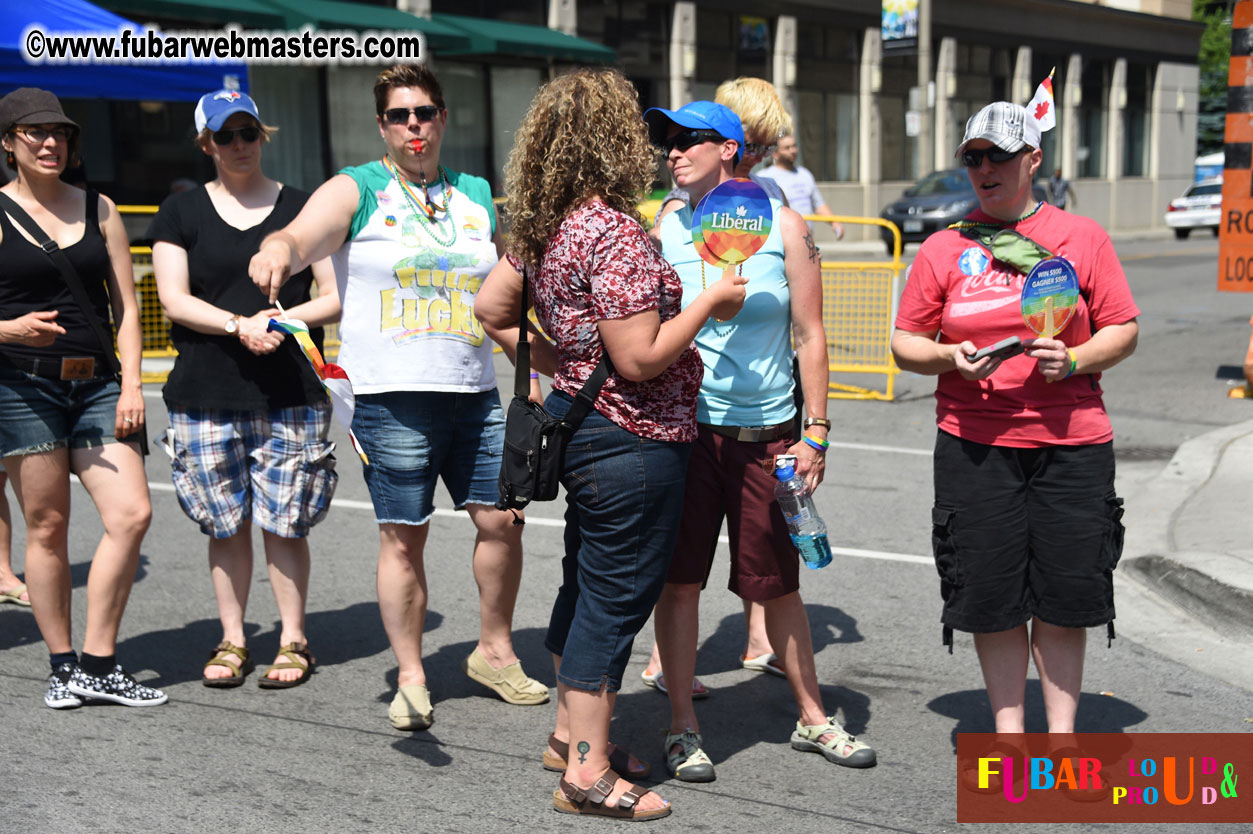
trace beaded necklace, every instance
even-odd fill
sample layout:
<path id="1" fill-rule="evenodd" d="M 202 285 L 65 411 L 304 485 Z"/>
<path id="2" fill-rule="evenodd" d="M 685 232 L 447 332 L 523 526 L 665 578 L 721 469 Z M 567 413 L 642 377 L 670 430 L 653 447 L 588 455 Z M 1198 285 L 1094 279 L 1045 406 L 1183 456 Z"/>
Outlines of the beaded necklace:
<path id="1" fill-rule="evenodd" d="M 442 167 L 437 166 L 444 191 L 444 202 L 442 206 L 436 205 L 431 199 L 424 179 L 423 187 L 427 194 L 426 204 L 419 203 L 406 178 L 401 175 L 398 167 L 386 154 L 382 160 L 385 167 L 399 186 L 414 216 L 427 233 L 436 243 L 445 248 L 450 248 L 457 240 L 457 230 L 455 221 L 450 225 L 451 233 L 447 240 L 442 239 L 437 231 L 442 222 L 435 219 L 435 213 L 440 212 L 445 213 L 445 219 L 451 219 L 447 213 L 451 200 L 451 186 Z"/>
<path id="2" fill-rule="evenodd" d="M 1013 221 L 990 222 L 984 221 L 961 221 L 950 225 L 946 228 L 958 230 L 973 228 L 1003 228 L 1024 221 L 1035 215 L 1045 203 L 1041 200 L 1033 209 L 1024 215 Z"/>

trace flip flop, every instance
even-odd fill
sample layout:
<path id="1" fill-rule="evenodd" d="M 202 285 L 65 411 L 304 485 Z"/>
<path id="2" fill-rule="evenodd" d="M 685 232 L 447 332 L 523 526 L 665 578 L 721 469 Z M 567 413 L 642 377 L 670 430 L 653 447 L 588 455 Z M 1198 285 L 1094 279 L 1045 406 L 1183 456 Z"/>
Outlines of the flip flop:
<path id="1" fill-rule="evenodd" d="M 641 675 L 641 679 L 646 686 L 656 689 L 663 694 L 669 694 L 665 682 L 663 672 L 649 673 L 646 669 Z M 697 678 L 693 676 L 692 691 L 691 696 L 693 700 L 701 700 L 710 697 L 710 690 Z"/>
<path id="2" fill-rule="evenodd" d="M 27 585 L 22 583 L 6 591 L 0 591 L 0 604 L 7 603 L 13 603 L 23 607 L 31 607 L 29 599 L 21 599 L 22 595 L 27 593 Z"/>
<path id="3" fill-rule="evenodd" d="M 764 672 L 781 677 L 786 677 L 786 673 L 774 653 L 767 653 L 750 659 L 745 655 L 741 655 L 742 668 L 753 671 Z"/>

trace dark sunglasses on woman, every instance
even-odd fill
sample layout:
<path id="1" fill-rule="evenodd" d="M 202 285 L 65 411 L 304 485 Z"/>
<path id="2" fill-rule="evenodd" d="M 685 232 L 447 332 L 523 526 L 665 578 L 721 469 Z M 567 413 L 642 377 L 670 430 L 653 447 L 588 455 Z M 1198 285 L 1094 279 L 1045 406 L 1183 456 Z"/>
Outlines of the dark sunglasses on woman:
<path id="1" fill-rule="evenodd" d="M 257 141 L 261 135 L 261 131 L 256 125 L 232 129 L 228 129 L 224 128 L 213 133 L 212 137 L 215 144 L 221 146 L 225 146 L 229 145 L 233 142 L 236 135 L 245 143 L 251 143 Z"/>
<path id="2" fill-rule="evenodd" d="M 677 149 L 682 152 L 702 143 L 709 142 L 721 142 L 727 140 L 721 134 L 711 129 L 691 129 L 676 134 L 663 141 L 660 146 L 664 154 L 668 155 L 672 150 Z"/>
<path id="3" fill-rule="evenodd" d="M 972 149 L 962 151 L 961 160 L 965 167 L 974 168 L 981 166 L 985 155 L 990 162 L 996 164 L 1003 163 L 1013 159 L 1025 151 L 1025 147 L 1015 151 L 1007 151 L 995 146 L 987 149 L 976 150 Z"/>
<path id="4" fill-rule="evenodd" d="M 384 110 L 381 114 L 386 122 L 392 125 L 404 125 L 408 123 L 410 113 L 414 114 L 420 123 L 432 121 L 440 114 L 441 108 L 434 105 L 426 105 L 413 108 L 391 108 Z"/>

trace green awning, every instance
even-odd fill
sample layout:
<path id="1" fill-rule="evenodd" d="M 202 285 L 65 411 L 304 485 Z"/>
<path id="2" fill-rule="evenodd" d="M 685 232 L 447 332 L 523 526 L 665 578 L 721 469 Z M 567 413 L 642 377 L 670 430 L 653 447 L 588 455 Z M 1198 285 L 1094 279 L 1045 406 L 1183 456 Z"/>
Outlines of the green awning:
<path id="1" fill-rule="evenodd" d="M 370 30 L 387 31 L 421 31 L 425 37 L 427 45 L 434 52 L 445 53 L 450 50 L 461 52 L 472 47 L 471 38 L 462 28 L 415 16 L 396 8 L 347 2 L 343 0 L 253 0 L 265 3 L 283 12 L 287 28 L 296 29 L 310 23 L 323 30 L 348 29 L 360 31 Z"/>
<path id="2" fill-rule="evenodd" d="M 552 58 L 581 63 L 613 63 L 616 59 L 616 53 L 613 49 L 589 40 L 573 36 L 542 26 L 449 14 L 435 14 L 432 21 L 455 27 L 466 34 L 471 42 L 467 49 L 441 49 L 440 56 L 461 55 L 502 55 L 520 57 Z"/>
<path id="3" fill-rule="evenodd" d="M 263 0 L 95 0 L 96 4 L 143 25 L 155 17 L 176 18 L 203 24 L 208 27 L 216 27 L 229 23 L 237 23 L 247 28 L 270 29 L 280 29 L 285 27 L 285 19 L 282 12 Z"/>
<path id="4" fill-rule="evenodd" d="M 463 28 L 415 16 L 395 8 L 334 0 L 95 0 L 99 5 L 142 24 L 153 17 L 185 19 L 213 27 L 235 22 L 248 29 L 297 30 L 308 24 L 324 31 L 348 30 L 359 31 L 369 30 L 411 32 L 416 30 L 423 33 L 428 48 L 434 52 L 456 51 L 459 55 L 467 53 L 473 48 L 472 38 Z"/>

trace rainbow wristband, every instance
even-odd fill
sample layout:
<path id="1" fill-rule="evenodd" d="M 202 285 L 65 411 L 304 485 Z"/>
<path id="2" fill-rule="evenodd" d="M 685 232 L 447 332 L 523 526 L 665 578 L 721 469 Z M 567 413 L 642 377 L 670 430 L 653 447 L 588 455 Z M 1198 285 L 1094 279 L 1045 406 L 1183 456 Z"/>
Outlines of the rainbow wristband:
<path id="1" fill-rule="evenodd" d="M 817 439 L 807 434 L 802 438 L 805 443 L 819 452 L 825 452 L 829 446 L 829 441 Z"/>
<path id="2" fill-rule="evenodd" d="M 1070 358 L 1070 366 L 1068 371 L 1064 378 L 1068 378 L 1076 372 L 1077 362 L 1075 355 L 1071 349 L 1067 349 L 1067 352 Z"/>

